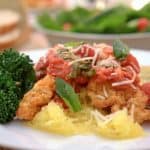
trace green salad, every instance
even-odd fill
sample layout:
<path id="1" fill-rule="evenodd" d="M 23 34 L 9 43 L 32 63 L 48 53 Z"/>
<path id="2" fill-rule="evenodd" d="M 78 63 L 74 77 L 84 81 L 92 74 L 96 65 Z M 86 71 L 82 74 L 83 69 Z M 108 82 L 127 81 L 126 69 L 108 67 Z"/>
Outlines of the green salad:
<path id="1" fill-rule="evenodd" d="M 71 10 L 62 10 L 58 12 L 58 13 L 54 15 L 49 13 L 50 12 L 44 12 L 39 15 L 38 14 L 37 20 L 38 24 L 42 27 L 48 29 L 60 31 L 66 31 L 84 33 L 102 33 L 106 34 L 115 33 L 126 33 L 145 32 L 149 32 L 150 30 L 150 3 L 148 3 L 148 4 L 138 11 L 133 9 L 126 6 L 117 6 L 110 9 L 104 10 L 106 11 L 90 10 L 81 7 L 77 7 Z"/>

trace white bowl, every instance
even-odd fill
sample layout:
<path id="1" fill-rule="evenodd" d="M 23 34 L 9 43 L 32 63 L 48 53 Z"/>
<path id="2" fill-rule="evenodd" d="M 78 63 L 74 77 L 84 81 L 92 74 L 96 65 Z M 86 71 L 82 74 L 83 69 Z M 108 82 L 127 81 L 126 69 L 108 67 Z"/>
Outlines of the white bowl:
<path id="1" fill-rule="evenodd" d="M 52 45 L 58 43 L 62 43 L 72 41 L 83 41 L 91 43 L 95 42 L 96 43 L 100 43 L 104 42 L 110 44 L 116 39 L 120 39 L 124 41 L 129 47 L 143 49 L 150 49 L 150 33 L 137 33 L 119 34 L 103 34 L 85 33 L 79 33 L 71 32 L 59 31 L 48 29 L 46 29 L 42 27 L 36 22 L 32 24 L 34 25 L 33 26 L 36 30 L 41 32 L 47 36 L 49 40 Z"/>

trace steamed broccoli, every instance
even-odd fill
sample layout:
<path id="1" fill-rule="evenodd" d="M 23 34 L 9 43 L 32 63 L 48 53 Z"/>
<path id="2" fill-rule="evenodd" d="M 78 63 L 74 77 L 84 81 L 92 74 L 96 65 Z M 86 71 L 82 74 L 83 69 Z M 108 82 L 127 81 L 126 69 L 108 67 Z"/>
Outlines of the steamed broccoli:
<path id="1" fill-rule="evenodd" d="M 11 75 L 12 79 L 16 82 L 18 86 L 21 90 L 20 96 L 22 95 L 30 89 L 33 85 L 35 81 L 35 73 L 33 67 L 33 63 L 31 59 L 27 55 L 21 54 L 18 52 L 12 49 L 9 49 L 0 54 L 0 67 Z"/>
<path id="2" fill-rule="evenodd" d="M 16 85 L 16 83 L 14 82 L 9 74 L 2 70 L 2 67 L 0 70 L 0 123 L 5 123 L 11 120 L 12 120 L 15 115 L 15 113 L 19 103 L 19 96 L 16 94 L 20 92 Z"/>
<path id="3" fill-rule="evenodd" d="M 33 68 L 33 64 L 29 57 L 16 51 L 14 51 L 11 49 L 9 50 L 7 50 L 2 53 L 0 53 L 0 123 L 5 123 L 12 120 L 15 115 L 17 109 L 20 101 L 23 96 L 33 85 L 35 81 L 35 73 Z"/>

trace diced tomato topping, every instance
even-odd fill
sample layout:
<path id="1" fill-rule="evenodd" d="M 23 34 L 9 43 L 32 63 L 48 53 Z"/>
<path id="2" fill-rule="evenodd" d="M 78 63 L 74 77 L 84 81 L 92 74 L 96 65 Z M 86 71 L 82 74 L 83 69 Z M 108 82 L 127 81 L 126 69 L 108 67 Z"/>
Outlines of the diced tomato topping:
<path id="1" fill-rule="evenodd" d="M 134 67 L 133 68 L 136 72 L 137 73 L 141 72 L 140 71 L 140 66 L 136 58 L 131 54 L 129 54 L 124 61 L 122 61 L 121 65 L 124 67 L 129 65 L 130 66 Z"/>
<path id="2" fill-rule="evenodd" d="M 47 68 L 47 73 L 54 76 L 64 78 L 64 80 L 71 71 L 71 68 L 68 63 L 69 62 L 67 62 L 61 58 L 56 55 L 52 54 L 50 55 L 49 53 L 48 58 L 48 62 L 49 64 Z"/>
<path id="3" fill-rule="evenodd" d="M 82 76 L 77 76 L 79 77 L 75 78 L 75 81 L 77 84 L 84 85 L 88 83 L 88 79 L 87 78 Z"/>
<path id="4" fill-rule="evenodd" d="M 150 82 L 148 83 L 143 84 L 141 88 L 145 93 L 145 94 L 149 96 L 150 99 Z"/>
<path id="5" fill-rule="evenodd" d="M 37 70 L 41 70 L 42 68 L 42 70 L 46 68 L 48 65 L 48 61 L 43 57 L 42 56 L 36 65 L 35 68 Z"/>
<path id="6" fill-rule="evenodd" d="M 139 31 L 142 31 L 146 30 L 146 29 L 150 24 L 148 19 L 146 18 L 140 18 L 138 21 L 137 27 Z"/>
<path id="7" fill-rule="evenodd" d="M 102 83 L 108 80 L 109 80 L 110 76 L 111 78 L 111 73 L 113 72 L 113 68 L 108 68 L 102 67 L 104 68 L 101 68 L 97 70 L 96 71 L 96 77 L 98 82 Z"/>
<path id="8" fill-rule="evenodd" d="M 93 49 L 88 47 L 89 46 L 84 45 L 80 50 L 76 52 L 76 55 L 79 55 L 81 57 L 93 57 L 95 53 Z"/>

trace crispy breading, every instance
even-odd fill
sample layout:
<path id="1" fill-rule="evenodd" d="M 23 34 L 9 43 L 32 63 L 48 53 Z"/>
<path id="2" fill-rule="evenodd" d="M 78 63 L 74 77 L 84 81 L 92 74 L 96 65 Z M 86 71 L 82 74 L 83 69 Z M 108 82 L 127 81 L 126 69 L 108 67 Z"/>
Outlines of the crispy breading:
<path id="1" fill-rule="evenodd" d="M 129 114 L 132 114 L 136 122 L 142 123 L 147 120 L 150 120 L 150 110 L 148 110 L 145 108 L 147 103 L 148 97 L 137 87 L 136 89 L 130 88 L 129 88 L 122 90 L 118 90 L 114 89 L 111 85 L 107 83 L 99 84 L 96 81 L 92 80 L 91 80 L 88 85 L 87 90 L 88 96 L 89 96 L 91 100 L 91 103 L 95 108 L 107 110 L 111 111 L 108 113 L 111 113 L 119 110 L 124 108 L 125 107 L 129 110 Z M 103 87 L 105 87 L 105 91 L 104 92 Z M 105 94 L 106 93 L 108 94 Z"/>
<path id="2" fill-rule="evenodd" d="M 36 114 L 38 112 L 39 112 L 42 107 L 42 106 L 47 105 L 52 98 L 54 94 L 55 86 L 55 81 L 53 77 L 49 75 L 47 75 L 42 79 L 38 81 L 30 91 L 25 94 L 20 104 L 16 114 L 19 119 L 28 120 L 32 120 Z"/>

